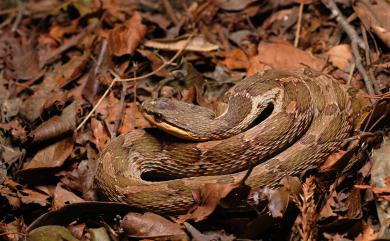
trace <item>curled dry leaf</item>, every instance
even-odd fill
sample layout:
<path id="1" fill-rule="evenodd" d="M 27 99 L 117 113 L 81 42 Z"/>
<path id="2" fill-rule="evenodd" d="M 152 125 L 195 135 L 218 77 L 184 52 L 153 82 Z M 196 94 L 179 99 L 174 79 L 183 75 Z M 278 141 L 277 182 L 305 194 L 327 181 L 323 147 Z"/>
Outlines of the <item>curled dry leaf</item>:
<path id="1" fill-rule="evenodd" d="M 276 189 L 271 189 L 267 187 L 258 190 L 254 190 L 251 194 L 258 198 L 254 198 L 257 200 L 262 196 L 266 196 L 268 202 L 267 206 L 273 218 L 282 218 L 287 208 L 289 203 L 293 198 L 297 198 L 302 191 L 302 187 L 301 183 L 297 177 L 285 176 L 280 182 L 281 186 Z"/>
<path id="2" fill-rule="evenodd" d="M 126 232 L 130 236 L 140 238 L 160 238 L 170 240 L 189 240 L 186 234 L 179 224 L 170 221 L 156 214 L 147 212 L 148 213 L 141 214 L 132 212 L 127 214 L 121 222 L 121 226 Z"/>
<path id="3" fill-rule="evenodd" d="M 33 141 L 36 142 L 42 141 L 58 137 L 66 133 L 75 129 L 76 125 L 76 111 L 77 106 L 75 101 L 65 108 L 60 116 L 55 116 L 41 124 L 34 130 L 30 134 L 34 137 Z"/>
<path id="4" fill-rule="evenodd" d="M 353 59 L 352 51 L 350 45 L 346 44 L 341 44 L 330 49 L 327 53 L 330 62 L 335 66 L 344 71 L 348 73 L 350 73 L 351 69 L 352 69 Z"/>
<path id="5" fill-rule="evenodd" d="M 112 54 L 116 56 L 121 56 L 127 54 L 133 54 L 133 53 L 138 45 L 143 39 L 146 31 L 146 27 L 142 23 L 142 19 L 141 15 L 136 11 L 133 16 L 126 23 L 122 25 L 118 25 L 110 32 L 108 40 L 109 48 Z"/>
<path id="6" fill-rule="evenodd" d="M 187 38 L 184 39 L 180 38 L 182 39 L 172 40 L 150 40 L 145 42 L 145 46 L 148 47 L 167 50 L 176 51 L 183 49 L 187 42 Z M 193 37 L 188 45 L 187 44 L 186 50 L 189 51 L 207 52 L 216 50 L 219 48 L 218 45 L 213 44 L 209 42 L 205 39 L 203 35 L 199 36 L 197 36 Z"/>

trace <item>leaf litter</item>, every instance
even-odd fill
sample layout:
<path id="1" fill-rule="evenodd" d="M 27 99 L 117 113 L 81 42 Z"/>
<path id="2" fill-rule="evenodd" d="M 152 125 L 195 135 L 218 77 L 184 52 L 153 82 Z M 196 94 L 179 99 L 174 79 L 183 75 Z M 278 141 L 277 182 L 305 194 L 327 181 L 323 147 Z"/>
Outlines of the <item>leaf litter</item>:
<path id="1" fill-rule="evenodd" d="M 345 18 L 334 18 L 334 0 L 321 1 L 233 1 L 229 0 L 197 1 L 81 1 L 4 1 L 0 3 L 0 166 L 0 236 L 6 240 L 21 240 L 28 236 L 29 240 L 117 240 L 126 238 L 175 240 L 233 240 L 237 238 L 271 240 L 362 240 L 389 239 L 389 207 L 390 179 L 388 138 L 390 118 L 389 91 L 390 85 L 389 56 L 388 1 L 336 1 L 336 5 Z M 344 143 L 348 145 L 329 157 L 319 171 L 307 170 L 300 178 L 286 177 L 276 189 L 249 190 L 242 182 L 230 185 L 218 184 L 206 185 L 193 194 L 198 204 L 184 216 L 161 216 L 150 210 L 135 210 L 123 217 L 129 209 L 117 204 L 99 202 L 92 183 L 97 157 L 114 136 L 136 129 L 151 127 L 138 109 L 138 105 L 149 98 L 163 96 L 201 105 L 221 113 L 224 109 L 224 93 L 244 76 L 272 69 L 294 67 L 308 67 L 331 75 L 350 87 L 348 91 L 353 98 L 353 111 L 356 118 L 353 135 Z M 240 212 L 230 212 L 233 206 L 244 203 L 249 192 L 256 194 L 258 203 Z M 148 75 L 141 80 L 124 83 L 114 82 L 114 72 L 124 79 Z M 366 94 L 367 78 L 371 83 L 375 92 Z M 90 113 L 90 118 L 76 132 L 76 127 Z M 369 102 L 370 98 L 377 102 L 373 109 Z M 31 223 L 36 230 L 25 229 Z M 107 88 L 110 92 L 100 101 Z M 360 63 L 368 75 L 362 73 Z"/>

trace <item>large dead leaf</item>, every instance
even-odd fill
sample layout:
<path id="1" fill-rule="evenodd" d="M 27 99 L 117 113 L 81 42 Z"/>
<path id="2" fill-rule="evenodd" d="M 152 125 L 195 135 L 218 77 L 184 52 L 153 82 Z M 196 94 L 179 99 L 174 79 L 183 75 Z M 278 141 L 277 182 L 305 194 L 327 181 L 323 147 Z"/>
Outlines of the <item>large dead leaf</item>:
<path id="1" fill-rule="evenodd" d="M 27 39 L 24 37 L 20 38 L 12 37 L 0 39 L 6 42 L 5 47 L 6 52 L 5 61 L 4 61 L 6 66 L 5 71 L 5 75 L 10 78 L 21 80 L 34 80 L 42 76 L 43 72 L 39 66 L 38 62 L 37 53 L 33 47 L 33 39 Z M 7 34 L 12 35 L 8 31 Z M 0 47 L 2 44 L 0 42 Z"/>
<path id="2" fill-rule="evenodd" d="M 159 238 L 173 240 L 190 240 L 186 234 L 179 224 L 170 221 L 156 214 L 147 212 L 143 214 L 135 213 L 128 213 L 124 218 L 121 223 L 121 227 L 126 231 L 127 235 L 138 238 L 151 238 L 149 239 Z"/>
<path id="3" fill-rule="evenodd" d="M 108 41 L 110 50 L 113 55 L 120 56 L 127 54 L 132 54 L 138 45 L 143 39 L 146 31 L 146 27 L 142 23 L 142 19 L 141 15 L 137 12 L 124 24 L 116 26 L 110 33 Z"/>
<path id="4" fill-rule="evenodd" d="M 270 68 L 276 69 L 281 68 L 297 68 L 307 66 L 319 71 L 324 67 L 325 61 L 322 60 L 313 56 L 309 53 L 286 43 L 273 43 L 261 42 L 258 47 L 258 53 L 259 53 L 256 57 L 252 58 L 250 64 L 247 74 L 250 75 L 256 72 L 262 72 Z"/>
<path id="5" fill-rule="evenodd" d="M 67 138 L 46 147 L 42 149 L 34 156 L 32 160 L 24 165 L 23 171 L 38 169 L 54 168 L 62 166 L 66 159 L 71 155 L 73 148 L 73 142 L 72 138 Z"/>

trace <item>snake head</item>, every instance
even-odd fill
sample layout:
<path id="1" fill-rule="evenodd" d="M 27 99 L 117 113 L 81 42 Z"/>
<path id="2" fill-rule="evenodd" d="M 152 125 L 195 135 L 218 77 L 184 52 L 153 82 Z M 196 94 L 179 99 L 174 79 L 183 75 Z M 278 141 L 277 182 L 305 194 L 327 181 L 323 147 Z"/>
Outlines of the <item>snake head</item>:
<path id="1" fill-rule="evenodd" d="M 144 117 L 155 126 L 160 129 L 177 137 L 188 140 L 207 140 L 211 137 L 205 137 L 202 132 L 200 125 L 200 123 L 204 123 L 206 119 L 209 120 L 215 118 L 215 113 L 206 108 L 195 105 L 172 99 L 164 98 L 157 98 L 159 99 L 150 100 L 143 102 L 142 106 L 141 106 Z"/>

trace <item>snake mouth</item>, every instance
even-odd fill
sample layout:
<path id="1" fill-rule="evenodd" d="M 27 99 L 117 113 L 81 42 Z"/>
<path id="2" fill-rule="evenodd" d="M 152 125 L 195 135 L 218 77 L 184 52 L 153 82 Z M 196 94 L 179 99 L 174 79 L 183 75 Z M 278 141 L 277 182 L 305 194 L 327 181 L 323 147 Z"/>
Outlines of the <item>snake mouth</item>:
<path id="1" fill-rule="evenodd" d="M 169 122 L 160 114 L 152 113 L 145 111 L 144 110 L 143 115 L 151 124 L 169 134 L 182 139 L 192 141 L 199 141 L 210 140 L 207 138 L 198 137 L 193 133 L 191 132 L 178 127 L 173 124 Z"/>

